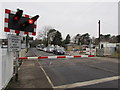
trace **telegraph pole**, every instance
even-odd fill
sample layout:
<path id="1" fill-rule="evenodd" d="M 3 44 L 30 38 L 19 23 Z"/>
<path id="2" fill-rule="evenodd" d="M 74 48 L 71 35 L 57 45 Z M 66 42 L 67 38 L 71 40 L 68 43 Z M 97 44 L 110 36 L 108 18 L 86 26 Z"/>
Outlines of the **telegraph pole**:
<path id="1" fill-rule="evenodd" d="M 99 50 L 100 48 L 100 19 L 98 23 L 99 25 Z"/>
<path id="2" fill-rule="evenodd" d="M 29 39 L 29 35 L 27 33 L 26 39 L 26 43 L 27 53 L 28 51 L 28 47 Z"/>
<path id="3" fill-rule="evenodd" d="M 15 69 L 15 81 L 18 81 L 18 73 L 19 61 L 18 62 L 19 55 L 19 51 L 16 51 L 16 59 L 14 60 L 16 60 L 15 64 L 16 62 Z M 15 34 L 18 36 L 19 36 L 19 33 Z"/>
<path id="4" fill-rule="evenodd" d="M 100 19 L 98 23 L 99 25 L 99 56 L 100 54 Z"/>

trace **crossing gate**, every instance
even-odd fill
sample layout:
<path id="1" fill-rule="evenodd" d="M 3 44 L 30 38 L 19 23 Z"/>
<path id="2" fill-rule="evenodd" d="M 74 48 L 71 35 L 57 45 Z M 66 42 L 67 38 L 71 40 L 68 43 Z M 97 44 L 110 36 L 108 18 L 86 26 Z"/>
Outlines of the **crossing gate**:
<path id="1" fill-rule="evenodd" d="M 34 57 L 19 57 L 19 59 L 26 60 L 24 59 L 29 60 L 42 59 L 52 59 L 65 58 L 74 58 L 87 57 L 95 57 L 95 55 L 79 55 L 77 56 L 46 56 Z"/>

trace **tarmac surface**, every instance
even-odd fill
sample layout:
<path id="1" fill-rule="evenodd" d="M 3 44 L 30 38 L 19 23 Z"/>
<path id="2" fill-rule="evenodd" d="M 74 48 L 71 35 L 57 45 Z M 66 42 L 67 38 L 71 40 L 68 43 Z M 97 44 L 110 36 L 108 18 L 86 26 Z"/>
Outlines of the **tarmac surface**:
<path id="1" fill-rule="evenodd" d="M 38 62 L 36 60 L 32 60 L 28 61 L 29 60 L 24 60 L 22 66 L 21 64 L 20 69 L 18 75 L 19 75 L 18 78 L 18 82 L 15 82 L 14 79 L 11 81 L 8 88 L 47 88 L 51 89 L 49 88 L 53 89 L 52 88 L 47 79 L 45 75 L 40 67 Z M 31 51 L 30 49 L 27 54 L 27 56 L 35 56 Z"/>
<path id="2" fill-rule="evenodd" d="M 92 58 L 87 58 L 69 59 L 52 59 L 34 60 L 24 60 L 19 71 L 19 81 L 17 82 L 11 82 L 11 86 L 10 84 L 9 88 L 50 88 L 48 89 L 56 88 L 60 88 L 64 89 L 69 88 L 118 88 L 118 63 L 119 63 L 117 59 L 112 58 L 98 57 L 94 57 Z M 28 56 L 53 56 L 54 54 L 41 51 L 34 48 L 32 49 L 30 49 L 28 53 Z"/>

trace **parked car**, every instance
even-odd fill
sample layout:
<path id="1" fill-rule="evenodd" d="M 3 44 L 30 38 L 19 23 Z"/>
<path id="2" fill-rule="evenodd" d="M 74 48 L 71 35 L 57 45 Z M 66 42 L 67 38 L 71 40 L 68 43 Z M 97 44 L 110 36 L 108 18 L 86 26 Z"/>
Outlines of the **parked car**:
<path id="1" fill-rule="evenodd" d="M 36 48 L 39 49 L 40 47 L 40 45 L 37 45 Z"/>
<path id="2" fill-rule="evenodd" d="M 47 50 L 45 51 L 49 52 L 53 52 L 54 51 L 54 47 L 47 47 Z"/>
<path id="3" fill-rule="evenodd" d="M 53 53 L 59 55 L 64 55 L 65 53 L 64 49 L 58 48 L 56 48 Z"/>
<path id="4" fill-rule="evenodd" d="M 47 50 L 46 46 L 43 50 L 44 51 L 46 52 Z"/>
<path id="5" fill-rule="evenodd" d="M 43 50 L 45 46 L 42 44 L 38 44 L 36 47 L 37 49 L 43 51 Z"/>

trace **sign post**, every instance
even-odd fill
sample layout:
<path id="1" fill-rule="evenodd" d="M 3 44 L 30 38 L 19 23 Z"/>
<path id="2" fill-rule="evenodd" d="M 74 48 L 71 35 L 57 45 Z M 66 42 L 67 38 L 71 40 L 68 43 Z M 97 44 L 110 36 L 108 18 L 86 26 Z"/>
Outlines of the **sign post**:
<path id="1" fill-rule="evenodd" d="M 8 10 L 10 9 L 5 9 L 5 13 L 4 26 L 4 32 L 10 33 L 11 32 L 12 34 L 8 34 L 8 51 L 16 52 L 15 53 L 16 55 L 15 74 L 16 77 L 15 80 L 18 81 L 18 70 L 19 64 L 18 60 L 19 56 L 19 52 L 21 49 L 21 36 L 20 38 L 19 34 L 24 34 L 28 36 L 30 33 L 30 35 L 34 35 L 35 37 L 36 33 L 36 26 L 37 28 L 36 22 L 39 17 L 39 15 L 33 16 L 35 17 L 30 17 L 29 15 L 23 14 L 23 10 L 17 9 L 16 13 L 15 11 Z M 16 35 L 12 35 L 14 34 L 12 33 L 16 33 Z"/>
<path id="2" fill-rule="evenodd" d="M 19 56 L 19 52 L 21 49 L 21 38 L 18 33 L 17 35 L 8 34 L 8 51 L 12 51 L 15 52 L 16 56 L 15 63 L 15 81 L 18 81 L 18 70 L 19 64 L 18 60 Z"/>

